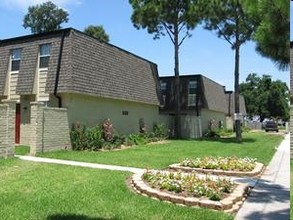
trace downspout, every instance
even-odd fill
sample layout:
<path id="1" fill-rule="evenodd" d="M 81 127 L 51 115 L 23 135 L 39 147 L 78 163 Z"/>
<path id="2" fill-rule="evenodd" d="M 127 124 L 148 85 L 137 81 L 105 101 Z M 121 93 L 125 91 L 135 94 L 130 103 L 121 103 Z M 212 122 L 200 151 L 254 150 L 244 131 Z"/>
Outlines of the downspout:
<path id="1" fill-rule="evenodd" d="M 60 71 L 61 67 L 62 55 L 63 51 L 64 41 L 66 33 L 66 31 L 64 31 L 62 36 L 60 46 L 58 60 L 56 74 L 54 89 L 54 95 L 58 100 L 58 107 L 61 108 L 62 106 L 62 101 L 61 96 L 57 95 L 57 91 L 59 82 Z"/>

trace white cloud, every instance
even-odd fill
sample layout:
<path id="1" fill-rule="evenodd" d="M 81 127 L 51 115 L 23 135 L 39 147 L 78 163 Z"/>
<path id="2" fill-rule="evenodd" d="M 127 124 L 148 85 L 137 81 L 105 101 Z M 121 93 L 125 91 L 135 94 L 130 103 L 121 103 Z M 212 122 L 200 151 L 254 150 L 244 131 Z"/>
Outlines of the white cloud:
<path id="1" fill-rule="evenodd" d="M 33 5 L 40 4 L 41 4 L 48 1 L 49 0 L 1 0 L 0 6 L 11 9 L 15 9 L 16 8 L 21 10 L 26 11 L 28 7 Z M 51 0 L 53 3 L 60 7 L 64 8 L 69 5 L 73 4 L 77 4 L 78 5 L 82 3 L 82 0 Z"/>

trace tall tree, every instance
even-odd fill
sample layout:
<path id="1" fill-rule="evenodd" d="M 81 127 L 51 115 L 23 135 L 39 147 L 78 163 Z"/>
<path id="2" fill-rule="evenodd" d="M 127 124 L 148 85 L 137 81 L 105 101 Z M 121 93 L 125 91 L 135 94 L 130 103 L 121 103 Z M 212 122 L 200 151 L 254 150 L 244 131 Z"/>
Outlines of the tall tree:
<path id="1" fill-rule="evenodd" d="M 246 107 L 248 115 L 251 118 L 258 116 L 261 122 L 266 118 L 271 118 L 282 119 L 286 121 L 289 119 L 289 89 L 285 83 L 279 80 L 273 81 L 269 75 L 263 75 L 262 77 L 256 76 L 258 75 L 254 73 L 248 75 L 245 82 L 240 84 L 240 93 L 244 96 L 245 100 Z"/>
<path id="2" fill-rule="evenodd" d="M 32 33 L 42 33 L 60 29 L 61 28 L 61 24 L 65 22 L 68 22 L 68 18 L 69 14 L 65 11 L 63 9 L 59 8 L 53 3 L 49 1 L 42 4 L 38 4 L 34 6 L 30 6 L 27 13 L 24 17 L 23 22 L 23 26 L 26 30 L 26 28 L 30 28 Z"/>
<path id="3" fill-rule="evenodd" d="M 181 138 L 180 117 L 180 94 L 179 87 L 180 83 L 179 76 L 179 49 L 186 38 L 191 36 L 190 31 L 194 29 L 201 19 L 199 8 L 197 6 L 197 0 L 128 0 L 133 9 L 133 13 L 131 19 L 135 27 L 138 29 L 142 28 L 147 30 L 149 34 L 154 34 L 154 39 L 158 39 L 162 36 L 168 35 L 174 47 L 174 64 L 175 86 L 174 90 L 175 92 L 175 135 L 177 138 Z"/>
<path id="4" fill-rule="evenodd" d="M 97 26 L 89 25 L 89 26 L 85 28 L 84 32 L 89 35 L 93 37 L 98 39 L 99 41 L 104 42 L 109 42 L 109 36 L 104 29 L 103 26 Z"/>
<path id="5" fill-rule="evenodd" d="M 289 10 L 290 6 L 290 2 L 287 0 L 255 0 L 253 1 L 248 1 L 248 4 L 246 6 L 255 18 L 259 19 L 259 24 L 255 34 L 254 39 L 257 45 L 256 50 L 263 56 L 269 58 L 276 63 L 277 67 L 281 70 L 288 70 L 290 61 L 289 48 L 289 44 L 290 26 L 289 28 L 290 12 Z"/>
<path id="6" fill-rule="evenodd" d="M 244 8 L 245 0 L 212 0 L 210 1 L 206 1 L 205 15 L 205 19 L 204 28 L 209 30 L 216 31 L 218 37 L 223 39 L 227 41 L 230 45 L 232 49 L 235 53 L 234 76 L 235 108 L 235 113 L 238 114 L 240 113 L 239 99 L 239 77 L 240 53 L 240 49 L 243 44 L 251 39 L 256 27 L 255 21 L 250 16 Z M 238 142 L 242 141 L 241 126 L 241 121 L 236 119 L 235 123 L 236 133 L 236 138 Z"/>

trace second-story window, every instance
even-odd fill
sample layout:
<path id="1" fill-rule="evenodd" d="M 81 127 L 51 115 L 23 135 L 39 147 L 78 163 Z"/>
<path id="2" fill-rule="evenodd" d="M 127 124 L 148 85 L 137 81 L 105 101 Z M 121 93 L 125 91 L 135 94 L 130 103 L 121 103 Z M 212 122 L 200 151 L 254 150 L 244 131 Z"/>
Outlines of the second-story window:
<path id="1" fill-rule="evenodd" d="M 51 49 L 51 44 L 42 44 L 44 45 L 40 45 L 39 64 L 39 68 L 48 68 L 49 64 L 50 55 Z"/>
<path id="2" fill-rule="evenodd" d="M 197 81 L 193 80 L 191 81 L 189 81 L 188 90 L 188 106 L 192 107 L 196 106 L 196 97 L 197 85 Z"/>
<path id="3" fill-rule="evenodd" d="M 161 81 L 160 82 L 160 89 L 162 96 L 162 103 L 163 101 L 162 105 L 165 106 L 166 102 L 166 96 L 167 86 L 167 82 Z"/>
<path id="4" fill-rule="evenodd" d="M 13 49 L 11 52 L 11 71 L 19 71 L 20 67 L 21 58 L 21 54 L 22 50 L 20 49 Z"/>

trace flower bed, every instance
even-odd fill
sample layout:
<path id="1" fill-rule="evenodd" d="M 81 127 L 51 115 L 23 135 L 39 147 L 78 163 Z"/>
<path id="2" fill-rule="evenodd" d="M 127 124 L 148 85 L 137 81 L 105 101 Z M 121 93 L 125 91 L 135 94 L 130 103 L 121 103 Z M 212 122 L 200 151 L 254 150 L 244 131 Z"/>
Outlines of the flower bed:
<path id="1" fill-rule="evenodd" d="M 153 188 L 157 188 L 161 190 L 166 190 L 170 192 L 173 192 L 193 197 L 206 197 L 211 200 L 218 201 L 226 195 L 224 194 L 230 193 L 235 185 L 229 180 L 225 178 L 221 178 L 213 179 L 211 177 L 207 176 L 203 178 L 198 177 L 195 173 L 187 174 L 182 174 L 179 172 L 174 173 L 172 172 L 151 172 L 149 171 L 144 173 L 142 177 L 144 181 L 145 181 Z"/>
<path id="2" fill-rule="evenodd" d="M 156 199 L 186 206 L 194 206 L 213 209 L 231 213 L 236 213 L 239 209 L 246 197 L 249 189 L 248 184 L 236 184 L 225 178 L 204 176 L 193 173 L 185 173 L 175 172 L 175 173 L 164 171 L 146 171 L 148 172 L 134 174 L 131 179 L 131 185 L 137 193 Z"/>
<path id="3" fill-rule="evenodd" d="M 246 171 L 252 171 L 255 167 L 255 165 L 256 159 L 249 158 L 247 157 L 243 158 L 231 157 L 206 157 L 202 158 L 197 158 L 193 160 L 191 159 L 187 159 L 181 162 L 181 166 L 185 166 L 194 168 L 213 169 L 229 170 Z"/>
<path id="4" fill-rule="evenodd" d="M 240 176 L 256 176 L 260 174 L 264 168 L 263 164 L 256 162 L 256 159 L 249 158 L 247 157 L 243 158 L 231 157 L 203 157 L 205 158 L 187 159 L 183 160 L 180 164 L 175 164 L 168 166 L 172 169 L 186 171 L 195 171 L 199 172 L 219 175 Z"/>

